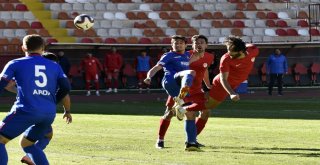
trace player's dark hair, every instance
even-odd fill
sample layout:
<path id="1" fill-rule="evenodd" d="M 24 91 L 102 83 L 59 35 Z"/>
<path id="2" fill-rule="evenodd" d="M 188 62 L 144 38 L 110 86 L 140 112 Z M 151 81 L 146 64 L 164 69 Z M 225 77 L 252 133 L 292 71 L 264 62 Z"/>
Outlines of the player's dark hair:
<path id="1" fill-rule="evenodd" d="M 246 49 L 246 44 L 243 40 L 238 37 L 234 36 L 230 36 L 226 38 L 224 42 L 224 44 L 229 46 L 228 50 L 231 52 L 238 52 L 240 51 L 245 52 L 247 48 Z"/>
<path id="2" fill-rule="evenodd" d="M 46 52 L 42 54 L 42 58 L 43 57 L 47 59 L 51 60 L 55 62 L 58 62 L 59 61 L 57 55 L 51 52 Z"/>
<path id="3" fill-rule="evenodd" d="M 23 38 L 23 44 L 25 47 L 28 53 L 29 52 L 30 52 L 38 50 L 42 48 L 43 50 L 45 46 L 45 42 L 41 36 L 36 34 L 30 34 L 32 35 L 28 35 Z"/>
<path id="4" fill-rule="evenodd" d="M 193 43 L 197 41 L 199 39 L 204 39 L 207 44 L 208 42 L 208 38 L 206 36 L 202 35 L 194 35 L 191 39 L 191 40 Z"/>
<path id="5" fill-rule="evenodd" d="M 180 40 L 178 39 L 185 41 L 183 42 L 187 43 L 187 40 L 184 36 L 180 35 L 175 35 L 171 36 L 171 44 L 172 42 L 172 41 L 176 40 Z"/>

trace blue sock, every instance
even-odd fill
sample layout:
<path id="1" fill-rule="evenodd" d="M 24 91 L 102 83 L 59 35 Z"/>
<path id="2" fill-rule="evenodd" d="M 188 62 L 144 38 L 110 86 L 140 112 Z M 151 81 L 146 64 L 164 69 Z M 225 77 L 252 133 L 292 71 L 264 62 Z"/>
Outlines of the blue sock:
<path id="1" fill-rule="evenodd" d="M 43 137 L 43 138 L 38 140 L 35 144 L 35 146 L 41 149 L 42 150 L 44 150 L 49 143 L 50 141 L 47 137 Z"/>
<path id="2" fill-rule="evenodd" d="M 5 144 L 1 143 L 0 144 L 0 165 L 7 165 L 8 161 L 8 157 L 7 152 L 5 146 Z"/>
<path id="3" fill-rule="evenodd" d="M 34 145 L 30 145 L 32 146 L 24 147 L 23 149 L 24 151 L 30 158 L 35 164 L 44 165 L 49 165 L 49 163 L 44 152 L 39 148 Z"/>
<path id="4" fill-rule="evenodd" d="M 185 86 L 185 85 L 190 87 L 192 85 L 193 79 L 194 77 L 190 74 L 188 74 L 184 76 L 183 77 L 181 81 L 181 86 Z"/>
<path id="5" fill-rule="evenodd" d="M 185 138 L 187 138 L 187 142 L 190 143 L 194 143 L 196 142 L 197 132 L 195 121 L 196 120 L 185 120 L 185 129 L 187 137 Z"/>

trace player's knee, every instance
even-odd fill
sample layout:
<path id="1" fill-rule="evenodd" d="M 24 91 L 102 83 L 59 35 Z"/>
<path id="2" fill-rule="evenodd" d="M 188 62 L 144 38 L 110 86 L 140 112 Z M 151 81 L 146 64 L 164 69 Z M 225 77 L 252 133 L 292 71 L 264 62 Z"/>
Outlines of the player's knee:
<path id="1" fill-rule="evenodd" d="M 0 143 L 5 144 L 11 140 L 1 135 L 0 136 Z"/>
<path id="2" fill-rule="evenodd" d="M 210 110 L 203 110 L 205 111 L 201 111 L 201 113 L 199 115 L 200 118 L 204 120 L 207 120 L 210 116 Z"/>
<path id="3" fill-rule="evenodd" d="M 172 110 L 172 109 L 167 108 L 163 117 L 163 119 L 167 120 L 171 120 L 171 119 L 174 115 L 173 111 Z"/>
<path id="4" fill-rule="evenodd" d="M 22 148 L 30 146 L 34 144 L 35 142 L 28 139 L 26 138 L 28 137 L 23 136 L 20 140 L 20 145 Z"/>
<path id="5" fill-rule="evenodd" d="M 195 120 L 196 116 L 196 113 L 193 111 L 187 111 L 185 114 L 187 120 Z"/>
<path id="6" fill-rule="evenodd" d="M 50 140 L 51 140 L 53 136 L 53 132 L 51 132 L 45 135 L 45 137 L 49 139 Z"/>

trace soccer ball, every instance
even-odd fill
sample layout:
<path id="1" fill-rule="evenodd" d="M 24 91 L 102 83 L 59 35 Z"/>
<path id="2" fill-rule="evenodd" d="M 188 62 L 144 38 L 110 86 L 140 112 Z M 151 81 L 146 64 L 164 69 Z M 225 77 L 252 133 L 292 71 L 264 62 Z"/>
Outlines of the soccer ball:
<path id="1" fill-rule="evenodd" d="M 94 19 L 90 16 L 86 14 L 80 14 L 82 15 L 77 15 L 79 16 L 75 17 L 74 22 L 75 27 L 79 28 L 77 29 L 87 30 L 91 28 L 94 24 Z"/>

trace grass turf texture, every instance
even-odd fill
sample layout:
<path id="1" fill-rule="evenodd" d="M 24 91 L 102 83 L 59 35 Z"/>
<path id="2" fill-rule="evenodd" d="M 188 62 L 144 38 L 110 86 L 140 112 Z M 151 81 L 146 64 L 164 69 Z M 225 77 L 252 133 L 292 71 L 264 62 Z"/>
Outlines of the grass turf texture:
<path id="1" fill-rule="evenodd" d="M 74 122 L 68 126 L 62 119 L 62 115 L 58 114 L 54 124 L 54 138 L 46 150 L 47 155 L 51 164 L 63 165 L 82 164 L 195 164 L 224 164 L 229 165 L 238 164 L 295 165 L 306 164 L 306 165 L 319 163 L 320 153 L 319 127 L 320 111 L 320 104 L 314 99 L 308 100 L 243 100 L 238 103 L 227 101 L 214 111 L 206 127 L 197 139 L 208 146 L 203 148 L 204 152 L 185 152 L 183 147 L 185 138 L 183 123 L 173 118 L 171 125 L 167 133 L 164 150 L 155 149 L 154 145 L 157 137 L 159 119 L 164 110 L 163 102 L 145 103 L 132 102 L 103 104 L 99 103 L 73 103 Z M 23 153 L 18 144 L 18 138 L 7 144 L 10 165 L 20 164 L 19 161 Z M 2 104 L 0 107 L 3 112 L 11 106 Z M 0 113 L 1 119 L 6 113 Z"/>

